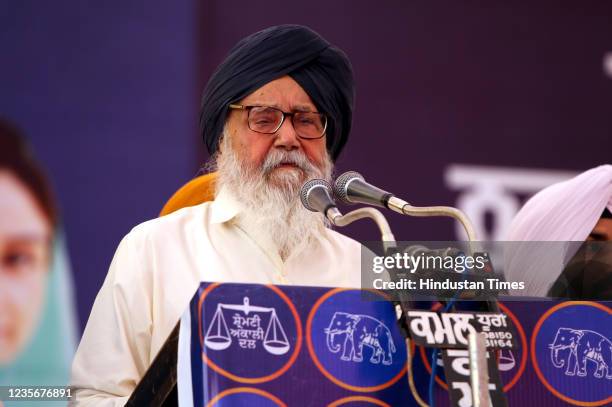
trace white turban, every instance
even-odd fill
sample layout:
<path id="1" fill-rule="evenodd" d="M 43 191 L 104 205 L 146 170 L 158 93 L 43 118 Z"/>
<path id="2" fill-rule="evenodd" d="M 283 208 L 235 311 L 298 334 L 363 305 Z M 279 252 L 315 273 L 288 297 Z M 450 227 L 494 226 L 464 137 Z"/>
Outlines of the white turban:
<path id="1" fill-rule="evenodd" d="M 586 240 L 600 218 L 604 209 L 612 210 L 612 165 L 602 165 L 585 172 L 571 179 L 549 186 L 532 197 L 521 209 L 511 223 L 505 240 L 509 242 L 516 241 L 531 242 L 544 241 L 567 242 L 582 242 Z M 559 276 L 568 260 L 577 252 L 580 243 L 560 245 L 543 254 L 545 245 L 509 243 L 505 252 L 504 267 L 507 279 L 511 281 L 524 281 L 527 289 L 517 294 L 533 296 L 544 296 Z M 558 250 L 562 246 L 565 250 Z"/>

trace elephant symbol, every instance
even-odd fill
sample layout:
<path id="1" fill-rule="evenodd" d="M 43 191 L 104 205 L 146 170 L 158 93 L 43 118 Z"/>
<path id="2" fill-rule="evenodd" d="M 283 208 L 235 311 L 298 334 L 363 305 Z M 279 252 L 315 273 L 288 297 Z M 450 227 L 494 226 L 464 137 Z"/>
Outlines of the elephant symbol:
<path id="1" fill-rule="evenodd" d="M 599 378 L 605 377 L 612 380 L 612 342 L 602 335 L 596 332 L 588 330 L 579 330 L 563 327 L 558 329 L 554 342 L 549 345 L 551 352 L 551 358 L 553 365 L 557 368 L 561 368 L 566 365 L 565 375 L 570 376 L 574 376 L 577 369 L 577 375 L 583 377 L 587 375 L 587 361 L 595 362 L 595 366 L 594 377 Z M 567 350 L 567 357 L 559 359 L 559 351 Z"/>
<path id="2" fill-rule="evenodd" d="M 384 365 L 392 365 L 392 353 L 396 352 L 396 348 L 393 342 L 392 335 L 388 327 L 380 321 L 367 315 L 351 314 L 343 312 L 335 312 L 330 323 L 328 328 L 324 329 L 326 336 L 327 347 L 331 353 L 337 353 L 342 349 L 341 360 L 360 362 L 363 360 L 363 354 L 364 346 L 368 347 L 373 351 L 369 361 L 374 364 L 381 364 L 381 357 Z M 340 338 L 342 345 L 335 342 L 336 338 Z"/>

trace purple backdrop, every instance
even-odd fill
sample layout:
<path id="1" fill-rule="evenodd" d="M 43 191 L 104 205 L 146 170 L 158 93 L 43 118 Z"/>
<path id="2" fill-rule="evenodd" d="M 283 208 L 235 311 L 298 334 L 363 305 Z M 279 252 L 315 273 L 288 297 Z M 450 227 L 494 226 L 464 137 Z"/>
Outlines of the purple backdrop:
<path id="1" fill-rule="evenodd" d="M 95 296 L 101 285 L 119 240 L 135 225 L 158 214 L 162 204 L 178 186 L 196 173 L 193 151 L 200 146 L 195 142 L 197 89 L 195 89 L 196 33 L 195 2 L 180 2 L 169 7 L 167 2 L 111 1 L 97 4 L 74 1 L 44 2 L 26 0 L 17 2 L 4 2 L 0 14 L 2 61 L 0 65 L 0 115 L 12 119 L 23 128 L 32 142 L 35 151 L 51 175 L 62 208 L 72 263 L 81 325 L 86 323 Z"/>

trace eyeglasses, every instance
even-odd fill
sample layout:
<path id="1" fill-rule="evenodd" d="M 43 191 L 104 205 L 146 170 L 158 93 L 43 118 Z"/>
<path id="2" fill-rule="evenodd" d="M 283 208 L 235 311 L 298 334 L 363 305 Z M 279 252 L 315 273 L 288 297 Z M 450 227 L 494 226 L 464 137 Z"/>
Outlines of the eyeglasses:
<path id="1" fill-rule="evenodd" d="M 298 136 L 304 139 L 318 139 L 324 136 L 327 126 L 327 118 L 325 114 L 316 112 L 285 112 L 277 108 L 266 106 L 249 106 L 230 104 L 228 108 L 233 109 L 246 110 L 248 113 L 248 126 L 250 130 L 260 133 L 267 134 L 271 134 L 275 133 L 279 130 L 287 116 L 291 118 L 292 124 Z"/>

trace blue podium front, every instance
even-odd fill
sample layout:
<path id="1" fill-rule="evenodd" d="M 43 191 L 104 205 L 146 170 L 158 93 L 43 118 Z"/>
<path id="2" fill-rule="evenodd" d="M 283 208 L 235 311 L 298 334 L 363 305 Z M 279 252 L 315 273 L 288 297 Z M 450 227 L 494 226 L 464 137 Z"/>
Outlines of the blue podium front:
<path id="1" fill-rule="evenodd" d="M 202 283 L 181 319 L 178 358 L 178 393 L 180 406 L 408 406 L 417 405 L 408 385 L 407 352 L 405 340 L 397 325 L 394 307 L 381 294 L 357 290 L 313 287 Z M 603 406 L 612 403 L 612 361 L 607 360 L 612 332 L 610 304 L 589 302 L 515 302 L 500 303 L 502 311 L 509 316 L 517 332 L 520 348 L 497 353 L 497 362 L 510 406 L 565 405 Z M 412 350 L 415 387 L 422 399 L 427 400 L 427 390 L 431 369 L 429 351 L 418 347 Z M 436 405 L 444 406 L 449 404 L 443 369 L 439 368 L 435 386 Z M 574 357 L 584 333 L 600 341 L 581 357 Z"/>

